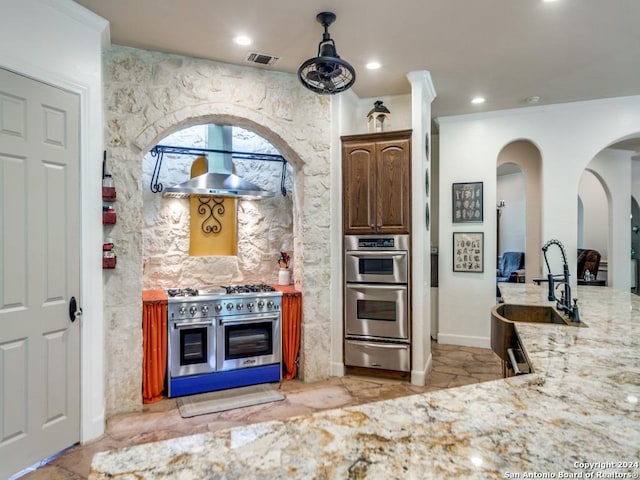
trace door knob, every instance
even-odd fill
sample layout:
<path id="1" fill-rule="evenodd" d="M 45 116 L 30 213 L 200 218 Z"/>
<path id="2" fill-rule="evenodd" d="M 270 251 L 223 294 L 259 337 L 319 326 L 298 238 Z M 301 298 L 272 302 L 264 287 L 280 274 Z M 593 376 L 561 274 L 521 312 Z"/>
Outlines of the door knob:
<path id="1" fill-rule="evenodd" d="M 69 302 L 69 317 L 72 323 L 73 322 L 79 317 L 82 316 L 82 309 L 77 307 L 77 303 L 76 298 L 72 296 Z"/>

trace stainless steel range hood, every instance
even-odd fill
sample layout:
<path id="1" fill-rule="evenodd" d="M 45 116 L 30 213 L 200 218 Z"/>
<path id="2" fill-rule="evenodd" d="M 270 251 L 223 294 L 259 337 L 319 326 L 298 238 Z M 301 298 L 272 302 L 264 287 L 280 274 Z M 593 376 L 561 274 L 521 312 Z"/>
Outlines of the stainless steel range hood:
<path id="1" fill-rule="evenodd" d="M 207 161 L 208 172 L 184 182 L 166 189 L 162 192 L 164 197 L 183 198 L 193 196 L 209 196 L 232 197 L 246 199 L 257 199 L 275 197 L 275 192 L 269 192 L 225 170 L 215 166 L 213 161 L 209 158 Z"/>

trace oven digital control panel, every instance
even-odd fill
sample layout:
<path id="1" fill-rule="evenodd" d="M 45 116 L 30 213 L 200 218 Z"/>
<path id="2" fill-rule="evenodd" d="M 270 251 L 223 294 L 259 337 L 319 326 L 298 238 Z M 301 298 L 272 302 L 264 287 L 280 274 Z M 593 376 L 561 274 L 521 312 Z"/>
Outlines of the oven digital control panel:
<path id="1" fill-rule="evenodd" d="M 358 248 L 380 248 L 391 249 L 395 248 L 395 238 L 358 238 Z"/>

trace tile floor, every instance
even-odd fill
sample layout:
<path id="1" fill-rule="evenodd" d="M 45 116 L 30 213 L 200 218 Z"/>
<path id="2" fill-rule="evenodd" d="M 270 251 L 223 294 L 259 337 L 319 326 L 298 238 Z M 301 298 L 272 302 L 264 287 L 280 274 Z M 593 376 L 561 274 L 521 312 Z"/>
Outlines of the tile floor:
<path id="1" fill-rule="evenodd" d="M 479 348 L 432 344 L 433 368 L 425 387 L 417 387 L 403 381 L 358 376 L 334 377 L 322 382 L 304 383 L 297 380 L 283 382 L 280 387 L 286 398 L 282 401 L 185 419 L 181 418 L 174 399 L 166 399 L 155 404 L 145 405 L 142 412 L 115 415 L 108 419 L 105 434 L 100 438 L 81 446 L 72 447 L 45 465 L 23 476 L 20 480 L 82 480 L 88 477 L 92 457 L 96 452 L 187 435 L 212 431 L 269 420 L 278 420 L 328 409 L 359 404 L 502 378 L 500 359 L 490 350 Z"/>

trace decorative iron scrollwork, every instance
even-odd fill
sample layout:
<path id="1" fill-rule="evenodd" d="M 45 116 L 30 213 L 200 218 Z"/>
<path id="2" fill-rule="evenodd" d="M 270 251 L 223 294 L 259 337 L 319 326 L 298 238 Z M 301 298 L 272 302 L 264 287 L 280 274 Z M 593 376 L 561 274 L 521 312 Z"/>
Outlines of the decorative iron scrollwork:
<path id="1" fill-rule="evenodd" d="M 156 161 L 152 175 L 150 183 L 150 189 L 152 193 L 157 193 L 162 192 L 163 188 L 163 184 L 158 182 L 160 172 L 164 153 L 162 149 L 153 148 L 150 152 L 152 157 L 156 158 Z"/>
<path id="2" fill-rule="evenodd" d="M 190 147 L 184 147 L 164 145 L 156 145 L 150 151 L 151 156 L 156 159 L 156 161 L 150 183 L 150 190 L 154 193 L 162 192 L 164 186 L 158 181 L 163 159 L 164 153 L 171 155 L 178 155 L 201 156 L 211 153 L 229 154 L 235 159 L 276 162 L 282 162 L 281 184 L 280 187 L 283 197 L 287 195 L 285 186 L 287 161 L 282 155 L 233 151 L 217 149 L 210 149 Z"/>
<path id="3" fill-rule="evenodd" d="M 207 215 L 202 222 L 202 231 L 205 233 L 220 233 L 222 230 L 222 224 L 218 216 L 222 216 L 225 212 L 224 197 L 198 197 L 199 204 L 198 209 L 198 213 L 203 216 Z"/>

